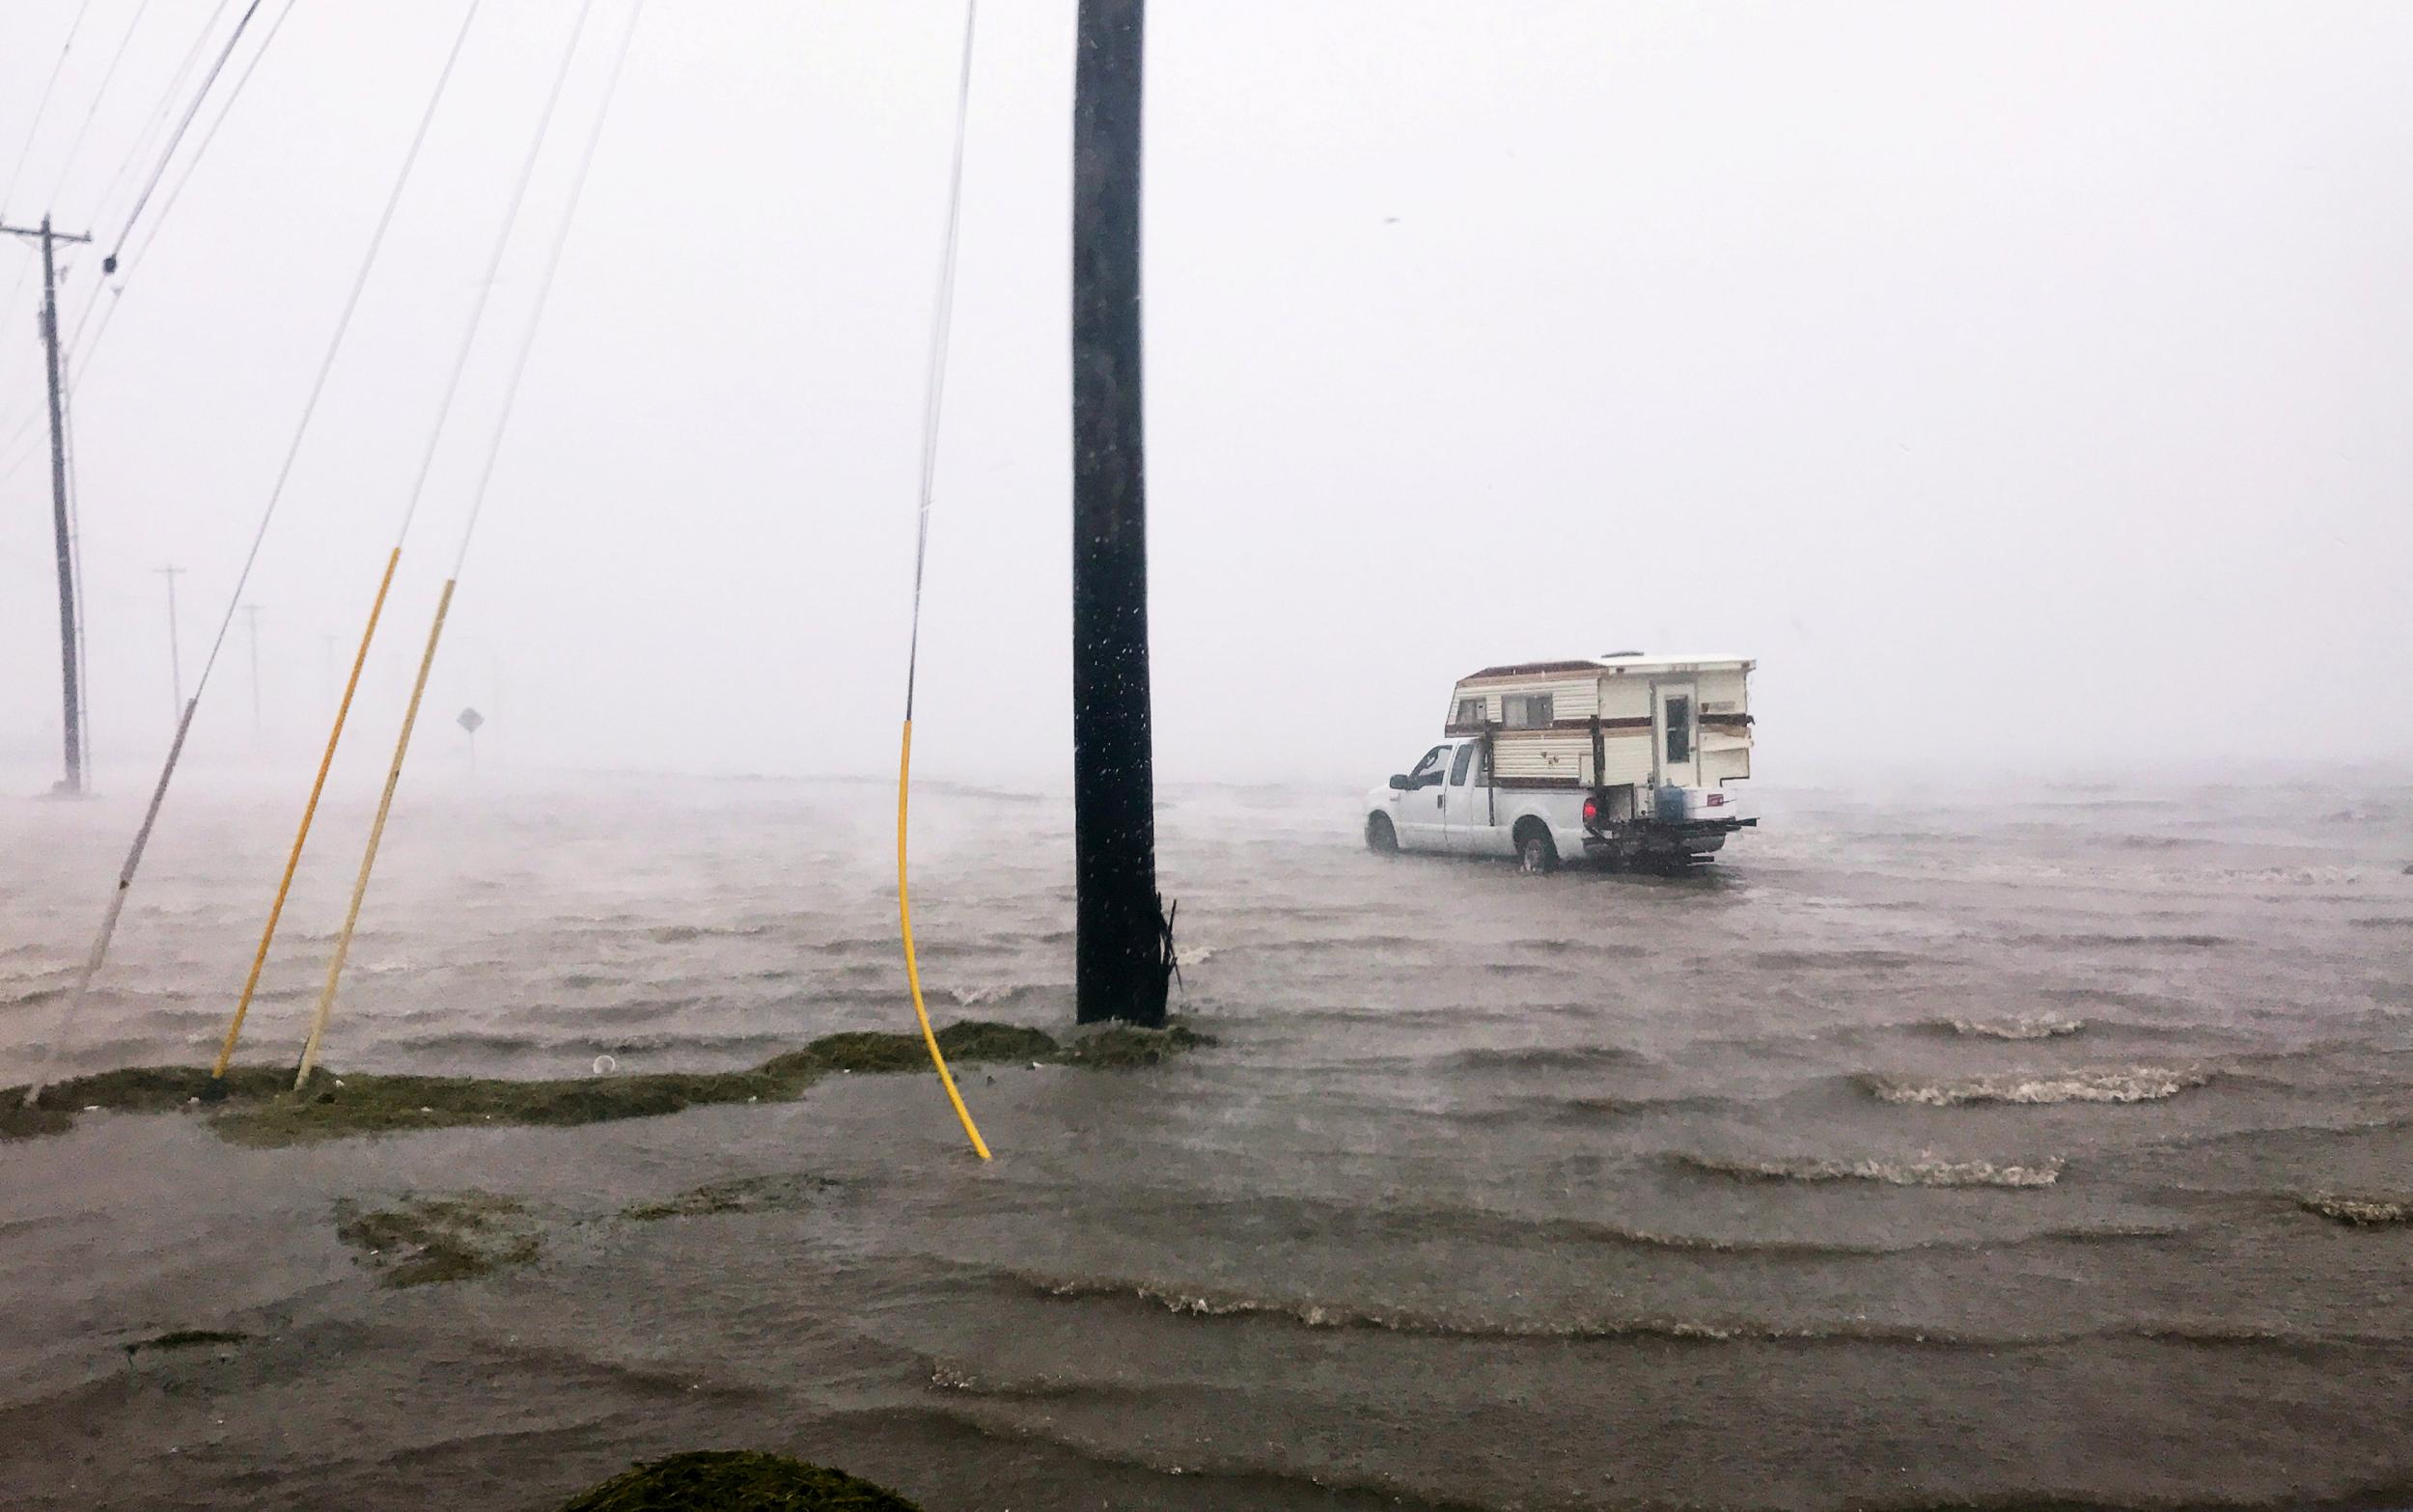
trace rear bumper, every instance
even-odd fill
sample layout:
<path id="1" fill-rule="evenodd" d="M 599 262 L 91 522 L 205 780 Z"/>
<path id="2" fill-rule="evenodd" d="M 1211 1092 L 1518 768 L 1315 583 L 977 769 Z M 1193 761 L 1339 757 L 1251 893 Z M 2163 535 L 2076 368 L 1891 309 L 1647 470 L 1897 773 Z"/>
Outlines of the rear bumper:
<path id="1" fill-rule="evenodd" d="M 1721 849 L 1728 836 L 1745 827 L 1758 827 L 1758 817 L 1734 817 L 1675 822 L 1645 820 L 1587 831 L 1583 841 L 1587 853 L 1616 857 L 1675 854 L 1703 855 Z"/>

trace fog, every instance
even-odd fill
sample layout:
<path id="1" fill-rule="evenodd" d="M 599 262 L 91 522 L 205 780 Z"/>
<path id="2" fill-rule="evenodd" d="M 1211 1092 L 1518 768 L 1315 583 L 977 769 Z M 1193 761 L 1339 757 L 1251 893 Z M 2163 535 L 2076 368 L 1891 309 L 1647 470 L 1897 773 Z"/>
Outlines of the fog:
<path id="1" fill-rule="evenodd" d="M 2413 731 L 2405 565 L 2413 561 L 2413 12 L 2384 5 L 1659 7 L 1165 0 L 1151 13 L 1145 280 L 1156 748 L 1164 779 L 1376 783 L 1436 734 L 1451 681 L 1490 661 L 1641 649 L 1751 654 L 1762 781 L 1900 774 L 2323 771 L 2399 756 Z M 922 399 L 962 13 L 956 4 L 655 0 L 645 16 L 528 373 L 430 694 L 428 765 L 460 758 L 459 708 L 485 712 L 484 757 L 519 767 L 870 775 L 892 769 L 904 667 Z M 120 788 L 165 748 L 172 702 L 161 564 L 177 564 L 186 684 L 206 652 L 354 268 L 459 14 L 457 1 L 298 6 L 124 289 L 74 400 L 96 749 Z M 931 775 L 1064 785 L 1069 771 L 1068 247 L 1072 4 L 990 0 L 981 8 L 953 344 L 923 634 L 916 762 Z M 396 523 L 571 6 L 487 0 L 245 597 L 260 605 L 261 731 L 239 621 L 202 709 L 195 765 L 303 782 Z M 624 5 L 601 0 L 398 581 L 341 784 L 374 787 Z M 93 0 L 5 215 L 114 236 L 126 194 L 96 206 L 213 5 L 155 0 L 105 95 L 94 93 L 137 0 Z M 56 772 L 58 687 L 46 461 L 38 422 L 0 452 L 0 764 L 27 791 Z M 77 0 L 12 0 L 0 21 L 0 154 L 23 145 Z M 0 437 L 42 406 L 29 247 L 0 248 Z M 97 252 L 74 251 L 63 301 L 70 323 L 98 274 Z"/>

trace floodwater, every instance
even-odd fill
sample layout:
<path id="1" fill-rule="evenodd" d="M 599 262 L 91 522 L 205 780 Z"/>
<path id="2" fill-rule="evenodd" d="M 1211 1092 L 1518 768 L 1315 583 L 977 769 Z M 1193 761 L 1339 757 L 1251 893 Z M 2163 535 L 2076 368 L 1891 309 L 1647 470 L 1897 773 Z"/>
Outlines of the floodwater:
<path id="1" fill-rule="evenodd" d="M 89 1114 L 69 1136 L 0 1145 L 0 1505 L 541 1508 L 641 1457 L 703 1445 L 778 1449 L 844 1465 L 940 1509 L 2381 1504 L 2413 1489 L 2413 1224 L 2345 1225 L 2303 1205 L 2325 1196 L 2413 1202 L 2413 793 L 2368 787 L 2033 788 L 2012 801 L 1766 791 L 1765 823 L 1706 878 L 1523 877 L 1505 866 L 1369 856 L 1347 792 L 1186 788 L 1167 794 L 1160 844 L 1185 948 L 1183 1009 L 1219 1046 L 1153 1071 L 973 1070 L 964 1090 L 999 1158 L 977 1165 L 929 1077 L 834 1078 L 800 1100 L 565 1130 L 465 1130 L 272 1151 L 224 1145 L 196 1117 Z M 907 1027 L 879 785 L 632 780 L 571 790 L 407 788 L 326 1051 L 333 1066 L 540 1075 L 745 1065 L 833 1029 Z M 206 1059 L 247 964 L 291 802 L 192 793 L 174 806 L 68 1067 Z M 1052 799 L 929 789 L 917 802 L 916 917 L 934 1013 L 1068 1027 L 1069 808 Z M 0 1080 L 22 1080 L 104 898 L 131 809 L 19 802 L 0 810 Z M 450 1285 L 384 1289 L 334 1233 L 335 1203 L 476 1189 L 528 1201 L 544 1235 L 534 1264 Z M 291 910 L 245 1057 L 291 1061 L 348 882 L 365 815 L 339 806 Z M 740 1176 L 796 1177 L 765 1210 L 631 1222 L 626 1206 Z M 242 1331 L 242 1344 L 127 1355 L 125 1344 L 180 1328 Z"/>

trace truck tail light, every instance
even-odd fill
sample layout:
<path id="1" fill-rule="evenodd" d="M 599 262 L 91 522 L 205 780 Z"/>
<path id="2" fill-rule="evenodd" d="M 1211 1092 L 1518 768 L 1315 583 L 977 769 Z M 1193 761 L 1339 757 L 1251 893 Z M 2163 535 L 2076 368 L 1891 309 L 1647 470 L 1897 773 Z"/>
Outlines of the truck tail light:
<path id="1" fill-rule="evenodd" d="M 1587 796 L 1582 808 L 1582 820 L 1588 826 L 1596 826 L 1599 818 L 1599 807 L 1597 798 Z"/>
<path id="2" fill-rule="evenodd" d="M 1726 804 L 1726 795 L 1721 791 L 1712 791 L 1706 796 L 1706 805 L 1712 807 L 1718 807 Z"/>

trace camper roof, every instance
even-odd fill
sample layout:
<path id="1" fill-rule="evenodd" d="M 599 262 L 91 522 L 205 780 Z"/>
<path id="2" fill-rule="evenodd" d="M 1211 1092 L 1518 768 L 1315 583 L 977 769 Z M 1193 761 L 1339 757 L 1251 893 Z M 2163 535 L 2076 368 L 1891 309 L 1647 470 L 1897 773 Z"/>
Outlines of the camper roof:
<path id="1" fill-rule="evenodd" d="M 1726 654 L 1665 654 L 1635 652 L 1623 652 L 1597 657 L 1510 664 L 1488 667 L 1461 678 L 1461 682 L 1552 674 L 1580 674 L 1598 671 L 1636 672 L 1661 672 L 1716 667 L 1737 667 L 1749 672 L 1755 665 L 1751 658 Z"/>

